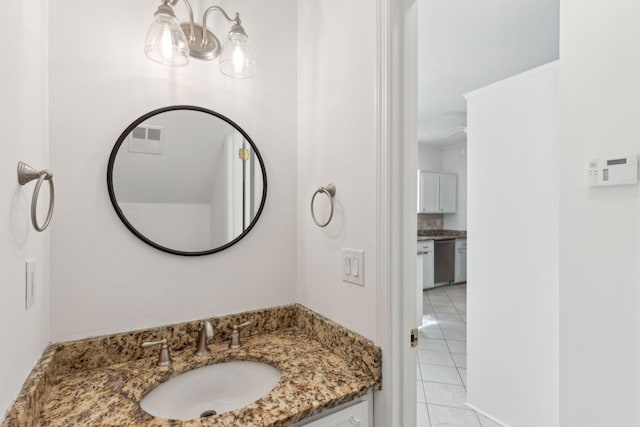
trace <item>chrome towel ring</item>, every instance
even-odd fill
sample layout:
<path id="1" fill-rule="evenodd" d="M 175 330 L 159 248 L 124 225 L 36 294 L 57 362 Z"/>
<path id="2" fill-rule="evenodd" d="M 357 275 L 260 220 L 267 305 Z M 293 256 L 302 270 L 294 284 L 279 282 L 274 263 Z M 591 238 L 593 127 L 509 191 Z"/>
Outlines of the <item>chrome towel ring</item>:
<path id="1" fill-rule="evenodd" d="M 33 180 L 37 179 L 37 181 L 33 193 L 31 207 L 31 219 L 33 227 L 39 232 L 44 231 L 49 225 L 53 212 L 55 200 L 55 196 L 52 171 L 48 170 L 36 170 L 25 163 L 20 161 L 17 168 L 18 178 L 19 185 L 24 185 Z M 44 180 L 49 181 L 50 195 L 50 201 L 47 216 L 43 225 L 41 227 L 37 222 L 37 203 L 41 186 Z"/>
<path id="2" fill-rule="evenodd" d="M 316 225 L 320 227 L 325 227 L 329 224 L 332 219 L 334 212 L 334 197 L 336 192 L 336 188 L 334 184 L 329 184 L 325 187 L 319 187 L 315 192 L 311 200 L 311 212 L 312 218 Z M 322 193 L 326 195 L 330 201 L 330 213 L 328 218 L 325 223 L 319 223 L 315 215 L 314 208 L 314 202 L 317 195 Z"/>

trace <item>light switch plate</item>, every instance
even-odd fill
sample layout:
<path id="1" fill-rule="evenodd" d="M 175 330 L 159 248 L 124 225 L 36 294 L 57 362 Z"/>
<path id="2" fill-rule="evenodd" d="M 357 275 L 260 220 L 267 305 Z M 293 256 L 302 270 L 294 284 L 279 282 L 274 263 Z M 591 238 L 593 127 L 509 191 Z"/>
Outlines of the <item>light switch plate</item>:
<path id="1" fill-rule="evenodd" d="M 342 280 L 346 282 L 364 286 L 364 250 L 346 249 L 342 249 L 343 276 Z"/>

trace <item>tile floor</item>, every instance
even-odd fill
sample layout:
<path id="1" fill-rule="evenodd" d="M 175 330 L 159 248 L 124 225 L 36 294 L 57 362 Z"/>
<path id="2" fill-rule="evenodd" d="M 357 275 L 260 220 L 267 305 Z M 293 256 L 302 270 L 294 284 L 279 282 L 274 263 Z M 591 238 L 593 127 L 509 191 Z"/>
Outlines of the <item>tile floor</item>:
<path id="1" fill-rule="evenodd" d="M 501 427 L 496 423 L 470 409 L 465 405 L 466 397 L 466 284 L 437 287 L 423 292 L 423 320 L 420 328 L 418 349 L 417 408 L 418 427 Z"/>

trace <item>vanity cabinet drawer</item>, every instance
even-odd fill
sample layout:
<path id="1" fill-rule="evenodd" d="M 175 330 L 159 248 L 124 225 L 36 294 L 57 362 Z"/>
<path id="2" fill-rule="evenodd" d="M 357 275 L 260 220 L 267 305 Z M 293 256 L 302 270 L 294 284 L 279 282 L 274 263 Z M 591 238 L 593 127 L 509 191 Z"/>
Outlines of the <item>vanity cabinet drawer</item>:
<path id="1" fill-rule="evenodd" d="M 367 401 L 365 400 L 332 413 L 323 417 L 302 425 L 306 427 L 369 427 L 372 423 L 369 416 L 369 406 Z"/>

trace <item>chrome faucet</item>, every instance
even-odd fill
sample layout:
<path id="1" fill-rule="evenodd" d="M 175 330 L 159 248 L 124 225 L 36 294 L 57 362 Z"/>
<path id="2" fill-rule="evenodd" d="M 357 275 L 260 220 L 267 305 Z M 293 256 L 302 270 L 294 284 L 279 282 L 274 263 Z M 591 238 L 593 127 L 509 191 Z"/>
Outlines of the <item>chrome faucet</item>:
<path id="1" fill-rule="evenodd" d="M 199 356 L 204 356 L 210 354 L 211 352 L 207 344 L 208 339 L 212 338 L 214 334 L 213 326 L 209 320 L 199 322 L 199 332 L 197 340 L 197 350 L 195 354 Z"/>
<path id="2" fill-rule="evenodd" d="M 239 333 L 238 329 L 241 328 L 251 325 L 250 324 L 249 320 L 246 323 L 233 325 L 233 329 L 229 345 L 229 348 L 234 349 L 240 348 L 241 346 L 240 340 Z"/>
<path id="3" fill-rule="evenodd" d="M 158 359 L 157 366 L 162 367 L 171 365 L 172 361 L 169 350 L 166 337 L 161 340 L 149 342 L 145 342 L 141 344 L 141 348 L 146 348 L 154 346 L 161 345 Z"/>

